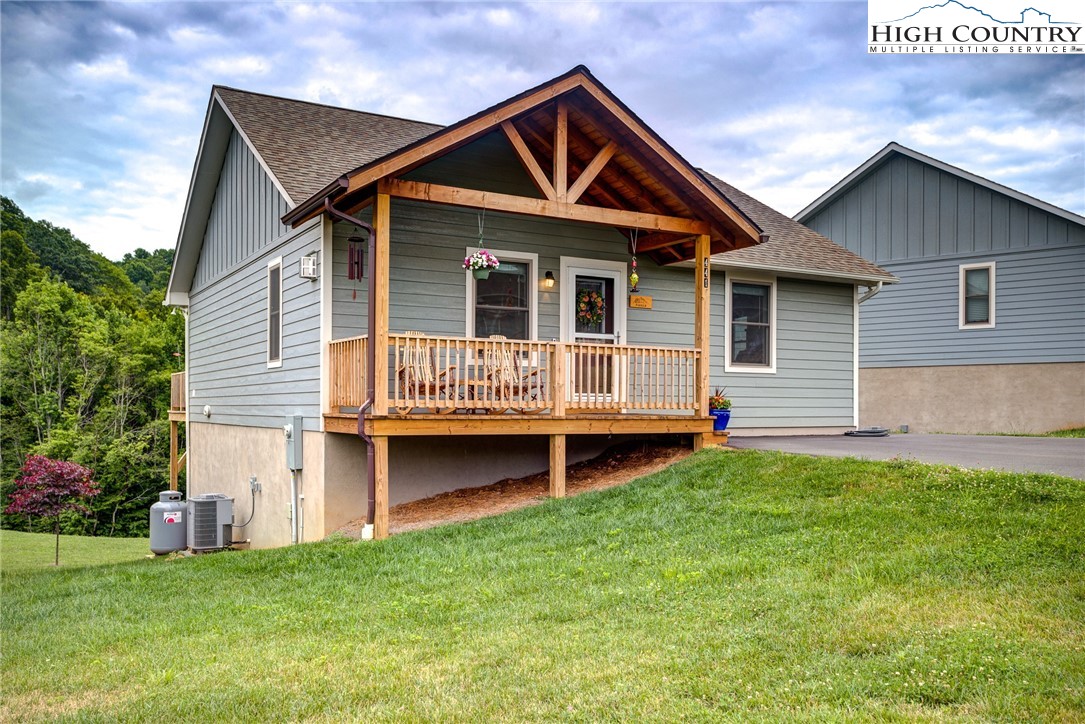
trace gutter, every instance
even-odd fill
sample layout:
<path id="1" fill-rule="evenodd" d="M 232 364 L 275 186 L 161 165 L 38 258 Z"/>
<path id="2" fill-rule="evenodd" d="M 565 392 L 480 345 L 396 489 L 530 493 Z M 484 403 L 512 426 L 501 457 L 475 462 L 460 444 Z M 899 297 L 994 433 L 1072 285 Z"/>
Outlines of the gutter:
<path id="1" fill-rule="evenodd" d="M 857 300 L 857 304 L 861 304 L 878 294 L 881 290 L 884 283 L 880 281 L 873 285 L 868 287 L 866 292 Z"/>
<path id="2" fill-rule="evenodd" d="M 366 528 L 372 533 L 375 517 L 375 453 L 373 439 L 364 432 L 365 414 L 372 405 L 375 398 L 375 347 L 376 325 L 375 313 L 376 299 L 375 276 L 376 272 L 375 249 L 375 232 L 372 226 L 335 208 L 330 198 L 323 198 L 323 209 L 332 218 L 366 230 L 368 237 L 368 273 L 367 298 L 366 399 L 359 409 L 357 419 L 357 434 L 367 445 L 367 486 L 368 500 L 366 518 Z"/>
<path id="3" fill-rule="evenodd" d="M 347 176 L 343 174 L 300 205 L 295 207 L 282 216 L 280 220 L 286 226 L 293 227 L 298 220 L 321 210 L 326 211 L 336 218 L 342 220 L 351 219 L 350 223 L 366 228 L 372 237 L 372 230 L 369 225 L 328 206 L 327 202 L 333 197 L 337 197 L 350 185 Z"/>

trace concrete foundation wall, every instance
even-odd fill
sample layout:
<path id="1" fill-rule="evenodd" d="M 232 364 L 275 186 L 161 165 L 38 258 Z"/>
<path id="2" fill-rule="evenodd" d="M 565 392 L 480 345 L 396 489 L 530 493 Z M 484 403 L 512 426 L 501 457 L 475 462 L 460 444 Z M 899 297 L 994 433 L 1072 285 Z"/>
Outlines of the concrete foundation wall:
<path id="1" fill-rule="evenodd" d="M 193 419 L 188 431 L 188 494 L 224 493 L 234 498 L 234 519 L 237 524 L 244 523 L 252 513 L 249 477 L 255 475 L 262 488 L 255 496 L 255 513 L 249 526 L 234 529 L 234 540 L 250 539 L 252 548 L 265 548 L 287 545 L 291 542 L 290 511 L 290 472 L 285 465 L 285 446 L 283 432 L 278 428 L 257 428 L 222 424 L 200 423 Z M 303 498 L 300 515 L 304 525 L 303 538 L 307 542 L 325 537 L 324 433 L 304 432 L 304 468 L 296 474 L 299 493 Z"/>
<path id="2" fill-rule="evenodd" d="M 1071 427 L 1085 427 L 1085 363 L 1034 364 L 871 368 L 860 369 L 860 426 L 865 427 L 875 425 L 894 429 L 905 423 L 912 432 L 985 433 L 1040 433 Z"/>

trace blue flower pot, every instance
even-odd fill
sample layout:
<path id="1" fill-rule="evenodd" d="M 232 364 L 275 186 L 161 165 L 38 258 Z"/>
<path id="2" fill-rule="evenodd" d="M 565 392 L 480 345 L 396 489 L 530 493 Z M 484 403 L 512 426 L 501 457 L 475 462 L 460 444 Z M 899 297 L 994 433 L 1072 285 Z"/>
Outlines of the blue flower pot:
<path id="1" fill-rule="evenodd" d="M 721 432 L 726 430 L 730 419 L 731 413 L 729 409 L 712 409 L 708 411 L 713 418 L 713 432 Z"/>

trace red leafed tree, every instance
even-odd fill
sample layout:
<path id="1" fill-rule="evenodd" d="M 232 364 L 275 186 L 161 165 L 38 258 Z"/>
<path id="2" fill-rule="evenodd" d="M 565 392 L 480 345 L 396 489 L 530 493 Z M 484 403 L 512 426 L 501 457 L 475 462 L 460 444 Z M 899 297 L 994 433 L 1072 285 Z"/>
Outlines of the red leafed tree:
<path id="1" fill-rule="evenodd" d="M 15 488 L 9 499 L 9 503 L 4 512 L 10 514 L 19 514 L 54 519 L 56 540 L 55 565 L 59 565 L 60 516 L 67 511 L 84 512 L 88 510 L 82 501 L 96 496 L 100 491 L 99 485 L 91 479 L 93 474 L 91 470 L 75 463 L 60 461 L 37 455 L 30 455 L 15 480 Z"/>

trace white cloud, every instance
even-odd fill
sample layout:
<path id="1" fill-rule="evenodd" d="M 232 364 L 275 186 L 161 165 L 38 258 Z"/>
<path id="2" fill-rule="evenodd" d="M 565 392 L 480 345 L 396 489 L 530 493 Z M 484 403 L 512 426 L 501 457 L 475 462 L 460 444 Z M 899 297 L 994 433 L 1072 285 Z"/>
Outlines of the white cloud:
<path id="1" fill-rule="evenodd" d="M 132 248 L 174 245 L 210 88 L 213 83 L 441 123 L 451 123 L 582 63 L 687 158 L 788 214 L 798 211 L 892 139 L 1079 213 L 1084 211 L 1085 92 L 1076 58 L 868 58 L 864 52 L 865 3 L 774 3 L 298 3 L 40 4 L 32 13 L 21 3 L 0 3 L 4 65 L 2 117 L 4 189 L 33 216 L 70 226 L 78 236 L 115 258 Z"/>

